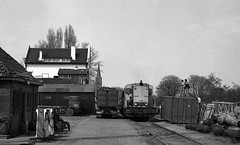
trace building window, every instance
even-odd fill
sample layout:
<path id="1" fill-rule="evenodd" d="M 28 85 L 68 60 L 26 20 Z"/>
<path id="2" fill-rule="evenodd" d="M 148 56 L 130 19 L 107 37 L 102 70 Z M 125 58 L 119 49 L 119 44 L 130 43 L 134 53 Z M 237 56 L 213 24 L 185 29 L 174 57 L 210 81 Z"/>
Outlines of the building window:
<path id="1" fill-rule="evenodd" d="M 50 96 L 45 96 L 45 99 L 48 100 L 52 99 L 52 97 Z"/>
<path id="2" fill-rule="evenodd" d="M 71 60 L 69 59 L 44 59 L 44 62 L 71 62 Z"/>
<path id="3" fill-rule="evenodd" d="M 81 78 L 79 78 L 79 83 L 82 84 L 83 84 L 83 79 Z"/>
<path id="4" fill-rule="evenodd" d="M 60 75 L 60 78 L 71 78 L 71 76 L 69 75 Z"/>
<path id="5" fill-rule="evenodd" d="M 33 98 L 32 93 L 32 92 L 29 92 L 29 112 L 33 111 L 31 110 L 32 108 L 33 103 L 32 105 Z"/>
<path id="6" fill-rule="evenodd" d="M 38 93 L 35 92 L 35 97 L 34 95 L 35 99 L 34 104 L 34 109 L 38 108 L 37 107 L 38 101 L 39 101 L 38 97 Z"/>
<path id="7" fill-rule="evenodd" d="M 42 78 L 42 75 L 35 75 L 36 78 Z"/>
<path id="8" fill-rule="evenodd" d="M 31 106 L 31 93 L 29 92 L 27 92 L 27 112 L 30 112 Z"/>
<path id="9" fill-rule="evenodd" d="M 69 59 L 62 59 L 62 62 L 71 62 L 71 60 Z"/>
<path id="10" fill-rule="evenodd" d="M 16 104 L 17 102 L 16 97 L 17 99 L 17 94 L 15 90 L 13 91 L 12 104 L 13 107 L 12 108 L 12 113 L 15 114 L 17 109 L 17 105 Z"/>
<path id="11" fill-rule="evenodd" d="M 17 94 L 15 94 L 16 98 L 16 106 L 17 110 L 16 108 L 16 113 L 21 112 L 19 111 L 21 104 L 22 106 L 22 100 L 20 98 L 20 94 L 19 96 L 20 92 L 19 90 L 14 92 Z"/>
<path id="12" fill-rule="evenodd" d="M 49 74 L 47 73 L 42 73 L 42 78 L 49 78 Z"/>

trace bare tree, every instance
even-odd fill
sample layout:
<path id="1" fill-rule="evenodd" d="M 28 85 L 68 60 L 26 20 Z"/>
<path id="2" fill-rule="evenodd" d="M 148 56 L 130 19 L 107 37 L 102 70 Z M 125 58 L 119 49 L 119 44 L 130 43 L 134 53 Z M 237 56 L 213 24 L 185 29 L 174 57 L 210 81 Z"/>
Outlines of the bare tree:
<path id="1" fill-rule="evenodd" d="M 63 38 L 63 34 L 61 26 L 57 31 L 56 36 L 56 41 L 55 39 L 56 43 L 56 48 L 61 48 L 62 46 Z"/>
<path id="2" fill-rule="evenodd" d="M 65 27 L 64 38 L 65 48 L 71 48 L 71 46 L 75 46 L 77 42 L 77 37 L 76 36 L 73 28 L 72 25 L 67 26 Z"/>
<path id="3" fill-rule="evenodd" d="M 81 45 L 82 48 L 88 48 L 89 44 L 89 42 L 83 42 Z"/>
<path id="4" fill-rule="evenodd" d="M 37 45 L 36 43 L 35 46 L 35 47 L 40 48 L 60 48 L 62 47 L 63 37 L 63 33 L 61 28 L 57 29 L 57 30 L 56 34 L 53 29 L 53 28 L 49 29 L 48 28 L 47 41 L 43 40 L 39 40 Z"/>
<path id="5" fill-rule="evenodd" d="M 161 81 L 160 80 L 160 84 L 156 87 L 156 93 L 160 96 L 174 96 L 180 91 L 181 85 L 181 79 L 178 77 L 173 75 L 170 75 L 163 77 Z"/>
<path id="6" fill-rule="evenodd" d="M 202 98 L 205 96 L 209 95 L 211 91 L 212 87 L 211 88 L 211 84 L 212 86 L 211 81 L 209 81 L 206 77 L 202 76 L 194 75 L 190 75 L 189 81 L 190 83 L 190 88 L 194 89 L 193 90 L 193 93 L 194 95 L 199 97 Z"/>
<path id="7" fill-rule="evenodd" d="M 208 75 L 208 79 L 211 83 L 213 86 L 214 87 L 221 87 L 222 83 L 222 79 L 218 78 L 214 73 L 210 73 L 212 74 Z"/>
<path id="8" fill-rule="evenodd" d="M 48 48 L 48 45 L 47 41 L 43 40 L 39 40 L 37 44 L 34 45 L 35 48 Z"/>
<path id="9" fill-rule="evenodd" d="M 48 30 L 47 38 L 48 48 L 56 48 L 56 38 L 55 33 L 53 29 L 53 28 L 49 29 Z"/>
<path id="10" fill-rule="evenodd" d="M 96 51 L 95 48 L 91 46 L 90 49 L 90 56 L 88 60 L 89 66 L 89 72 L 90 80 L 92 81 L 96 80 L 94 78 L 96 77 L 98 68 L 98 64 L 100 66 L 102 66 L 102 62 L 101 61 L 97 61 L 98 57 L 99 57 L 97 49 Z"/>
<path id="11" fill-rule="evenodd" d="M 87 42 L 83 42 L 82 44 L 82 48 L 87 48 L 89 47 L 89 52 L 90 54 L 88 59 L 89 71 L 89 78 L 90 80 L 89 81 L 93 82 L 95 81 L 96 73 L 97 75 L 98 65 L 102 66 L 102 62 L 100 61 L 98 61 L 99 55 L 98 56 L 98 51 L 92 46 L 90 46 L 91 45 Z"/>
<path id="12" fill-rule="evenodd" d="M 240 85 L 237 83 L 232 82 L 232 86 L 233 84 L 232 89 L 240 89 Z"/>

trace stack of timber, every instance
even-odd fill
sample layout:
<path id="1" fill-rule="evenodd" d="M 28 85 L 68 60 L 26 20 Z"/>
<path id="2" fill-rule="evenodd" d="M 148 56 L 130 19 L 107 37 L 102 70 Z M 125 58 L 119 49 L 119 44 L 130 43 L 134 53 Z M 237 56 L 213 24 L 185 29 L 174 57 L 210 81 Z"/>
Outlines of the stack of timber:
<path id="1" fill-rule="evenodd" d="M 201 123 L 197 124 L 186 124 L 185 128 L 188 129 L 194 130 L 205 133 L 212 133 L 217 136 L 225 136 L 230 137 L 233 142 L 240 142 L 240 115 L 239 117 L 240 111 L 240 107 L 236 106 L 230 107 L 232 109 L 227 108 L 223 109 L 224 108 L 219 108 L 219 104 L 215 104 L 218 105 L 214 107 L 212 111 L 207 110 L 209 111 L 207 112 L 212 114 L 207 114 L 208 117 L 205 117 L 203 121 Z M 220 103 L 223 104 L 223 102 Z M 228 103 L 227 103 L 228 105 L 230 104 Z"/>

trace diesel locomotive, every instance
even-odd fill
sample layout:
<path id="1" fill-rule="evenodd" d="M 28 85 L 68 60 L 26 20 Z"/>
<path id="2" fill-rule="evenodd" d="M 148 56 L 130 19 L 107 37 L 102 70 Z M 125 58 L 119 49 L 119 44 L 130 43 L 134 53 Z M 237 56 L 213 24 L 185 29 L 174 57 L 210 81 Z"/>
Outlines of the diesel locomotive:
<path id="1" fill-rule="evenodd" d="M 123 94 L 123 100 L 122 104 L 123 108 L 122 109 L 123 115 L 124 115 L 128 118 L 134 119 L 134 120 L 138 119 L 142 119 L 147 120 L 155 115 L 155 111 L 153 106 L 154 104 L 153 95 L 152 97 L 153 91 L 153 86 L 148 84 L 149 83 L 143 83 L 141 80 L 140 83 L 135 83 L 129 84 L 124 87 Z"/>

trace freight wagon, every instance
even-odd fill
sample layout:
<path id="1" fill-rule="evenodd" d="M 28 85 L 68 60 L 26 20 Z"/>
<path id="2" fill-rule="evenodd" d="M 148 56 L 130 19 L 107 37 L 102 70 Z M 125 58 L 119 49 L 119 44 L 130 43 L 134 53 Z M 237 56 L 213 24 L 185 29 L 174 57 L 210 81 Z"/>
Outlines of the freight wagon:
<path id="1" fill-rule="evenodd" d="M 115 88 L 114 88 L 103 87 L 98 90 L 97 89 L 96 102 L 96 116 L 97 118 L 104 117 L 113 117 L 113 118 L 117 117 L 118 113 L 118 105 L 119 91 Z"/>
<path id="2" fill-rule="evenodd" d="M 39 105 L 40 107 L 44 107 L 53 108 L 57 110 L 57 111 L 60 115 L 64 115 L 71 116 L 76 115 L 80 113 L 81 113 L 80 102 L 80 100 L 78 96 L 68 96 L 67 106 L 53 106 L 47 105 L 49 106 Z"/>
<path id="3" fill-rule="evenodd" d="M 164 96 L 162 97 L 161 112 L 161 117 L 166 120 L 172 123 L 188 123 L 193 124 L 198 122 L 198 115 L 199 107 L 198 98 L 194 97 L 178 97 L 168 96 Z"/>
<path id="4" fill-rule="evenodd" d="M 126 85 L 124 89 L 123 96 L 123 104 L 122 113 L 127 117 L 135 120 L 138 119 L 148 120 L 149 118 L 154 117 L 155 113 L 155 110 L 153 106 L 154 104 L 153 95 L 152 97 L 153 90 L 153 86 L 146 83 L 143 83 L 141 80 L 140 83 L 135 83 Z"/>

